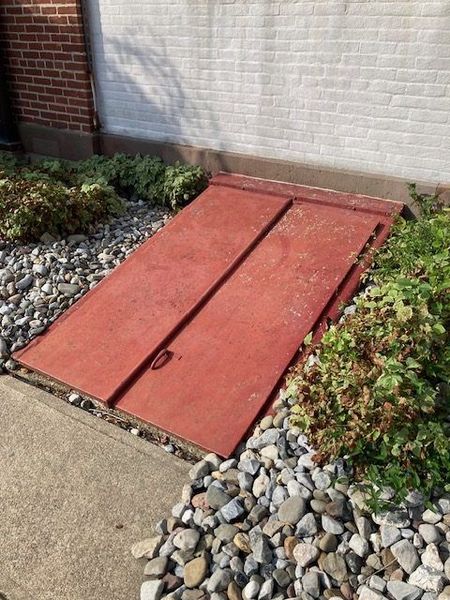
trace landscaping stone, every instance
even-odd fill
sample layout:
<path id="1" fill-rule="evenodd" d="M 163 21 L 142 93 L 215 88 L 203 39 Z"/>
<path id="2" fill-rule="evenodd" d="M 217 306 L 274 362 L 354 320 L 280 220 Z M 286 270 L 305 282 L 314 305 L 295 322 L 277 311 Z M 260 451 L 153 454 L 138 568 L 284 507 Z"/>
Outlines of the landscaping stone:
<path id="1" fill-rule="evenodd" d="M 161 535 L 156 537 L 150 538 L 137 543 L 133 546 L 131 550 L 133 557 L 137 559 L 144 558 L 153 559 L 160 548 L 162 544 L 163 538 Z"/>
<path id="2" fill-rule="evenodd" d="M 168 221 L 170 216 L 168 211 L 154 208 L 144 201 L 125 201 L 126 210 L 123 215 L 97 227 L 88 235 L 76 234 L 58 240 L 47 234 L 43 235 L 40 242 L 25 245 L 18 243 L 3 243 L 0 255 L 0 304 L 3 309 L 0 313 L 0 359 L 7 361 L 9 354 L 21 348 L 47 328 L 51 323 L 84 294 L 91 289 L 128 256 L 142 243 Z"/>
<path id="3" fill-rule="evenodd" d="M 179 532 L 175 537 L 173 541 L 175 546 L 181 550 L 194 550 L 200 538 L 200 532 L 194 529 L 186 529 Z"/>
<path id="4" fill-rule="evenodd" d="M 184 570 L 184 581 L 185 585 L 189 588 L 195 588 L 199 586 L 204 580 L 207 574 L 208 562 L 205 557 L 201 556 L 194 559 L 186 564 Z"/>
<path id="5" fill-rule="evenodd" d="M 381 541 L 383 547 L 389 547 L 402 539 L 402 531 L 396 527 L 391 526 L 387 525 L 381 525 L 380 529 Z"/>
<path id="6" fill-rule="evenodd" d="M 343 583 L 346 579 L 348 574 L 347 571 L 347 566 L 344 558 L 340 555 L 336 553 L 328 553 L 319 563 L 323 571 L 324 571 L 339 583 Z"/>
<path id="7" fill-rule="evenodd" d="M 163 577 L 167 570 L 168 562 L 168 558 L 159 556 L 149 561 L 146 565 L 144 569 L 144 575 L 154 578 Z"/>
<path id="8" fill-rule="evenodd" d="M 438 548 L 435 544 L 429 544 L 421 556 L 421 560 L 424 565 L 429 567 L 434 570 L 440 571 L 444 571 L 444 566 L 443 562 L 440 557 L 439 553 Z"/>
<path id="9" fill-rule="evenodd" d="M 418 600 L 423 592 L 420 588 L 401 581 L 389 581 L 387 584 L 387 589 L 390 595 L 396 600 Z"/>
<path id="10" fill-rule="evenodd" d="M 207 585 L 207 589 L 209 593 L 216 592 L 220 592 L 226 589 L 232 580 L 232 576 L 231 571 L 224 569 L 217 569 L 210 577 Z"/>
<path id="11" fill-rule="evenodd" d="M 382 600 L 386 597 L 384 595 L 379 592 L 375 590 L 370 589 L 368 586 L 362 586 L 361 590 L 359 594 L 359 599 L 362 600 Z"/>
<path id="12" fill-rule="evenodd" d="M 140 600 L 160 600 L 164 585 L 162 581 L 154 580 L 150 580 L 144 582 L 141 587 Z"/>
<path id="13" fill-rule="evenodd" d="M 446 496 L 432 500 L 436 510 L 425 509 L 422 495 L 410 493 L 404 505 L 375 515 L 367 508 L 367 497 L 362 489 L 342 482 L 341 477 L 351 476 L 351 471 L 344 470 L 343 461 L 318 467 L 312 459 L 315 454 L 298 428 L 289 428 L 287 407 L 280 402 L 279 411 L 272 420 L 267 419 L 239 449 L 234 457 L 223 461 L 210 454 L 191 469 L 191 484 L 183 489 L 182 502 L 175 506 L 170 520 L 160 525 L 161 545 L 154 553 L 169 559 L 164 576 L 155 575 L 157 569 L 150 561 L 147 571 L 164 583 L 164 600 L 281 600 L 288 598 L 307 600 L 450 600 L 443 591 L 450 578 L 450 514 Z M 382 496 L 391 500 L 392 494 L 387 489 Z M 166 586 L 171 576 L 171 590 Z"/>
<path id="14" fill-rule="evenodd" d="M 417 551 L 411 542 L 407 540 L 403 539 L 398 542 L 392 545 L 391 550 L 393 555 L 397 560 L 399 564 L 406 573 L 411 574 L 417 567 L 420 563 L 419 557 Z"/>
<path id="15" fill-rule="evenodd" d="M 300 567 L 306 567 L 316 562 L 317 558 L 318 558 L 320 553 L 317 547 L 311 544 L 304 543 L 300 543 L 295 546 L 293 553 L 294 558 L 297 562 Z"/>
<path id="16" fill-rule="evenodd" d="M 438 528 L 434 525 L 425 523 L 419 526 L 419 533 L 422 537 L 426 544 L 437 543 L 441 541 L 442 537 L 440 532 Z"/>
<path id="17" fill-rule="evenodd" d="M 293 496 L 284 501 L 279 508 L 278 513 L 278 517 L 280 521 L 294 525 L 297 524 L 305 512 L 305 502 L 302 497 L 297 496 Z"/>
<path id="18" fill-rule="evenodd" d="M 438 595 L 443 590 L 445 579 L 443 572 L 434 570 L 424 565 L 420 565 L 410 576 L 408 582 L 412 585 L 416 586 L 427 592 L 433 592 Z"/>

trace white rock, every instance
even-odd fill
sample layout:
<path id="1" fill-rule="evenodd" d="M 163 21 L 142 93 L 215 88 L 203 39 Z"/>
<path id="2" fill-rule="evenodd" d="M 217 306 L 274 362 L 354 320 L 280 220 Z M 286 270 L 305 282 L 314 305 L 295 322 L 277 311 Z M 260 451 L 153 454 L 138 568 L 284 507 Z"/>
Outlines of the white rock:
<path id="1" fill-rule="evenodd" d="M 435 544 L 428 544 L 424 552 L 421 556 L 421 560 L 423 564 L 435 570 L 440 571 L 444 571 L 444 565 L 440 557 L 438 549 Z"/>
<path id="2" fill-rule="evenodd" d="M 410 574 L 417 568 L 420 563 L 419 557 L 416 549 L 410 541 L 403 539 L 391 546 L 391 551 L 394 556 L 399 564 L 406 573 Z"/>
<path id="3" fill-rule="evenodd" d="M 393 596 L 395 600 L 417 600 L 422 595 L 423 591 L 419 588 L 415 586 L 409 584 L 402 581 L 389 581 L 387 584 L 387 589 L 389 593 Z"/>
<path id="4" fill-rule="evenodd" d="M 317 547 L 313 546 L 312 544 L 304 543 L 299 542 L 295 547 L 293 553 L 294 558 L 298 564 L 302 567 L 306 567 L 310 565 L 316 561 L 319 556 L 320 552 Z"/>
<path id="5" fill-rule="evenodd" d="M 368 586 L 364 585 L 360 588 L 359 599 L 360 600 L 382 600 L 386 597 L 378 591 L 370 589 Z"/>
<path id="6" fill-rule="evenodd" d="M 442 514 L 433 511 L 429 509 L 426 509 L 422 515 L 422 520 L 426 523 L 431 524 L 435 524 L 442 520 Z"/>
<path id="7" fill-rule="evenodd" d="M 432 592 L 439 594 L 442 590 L 444 586 L 444 576 L 443 572 L 434 570 L 424 565 L 421 565 L 411 574 L 408 580 L 409 583 L 418 587 L 427 592 Z"/>
<path id="8" fill-rule="evenodd" d="M 369 552 L 369 545 L 368 541 L 364 539 L 360 534 L 354 534 L 349 541 L 349 545 L 350 549 L 354 551 L 358 556 L 362 557 L 366 556 Z"/>

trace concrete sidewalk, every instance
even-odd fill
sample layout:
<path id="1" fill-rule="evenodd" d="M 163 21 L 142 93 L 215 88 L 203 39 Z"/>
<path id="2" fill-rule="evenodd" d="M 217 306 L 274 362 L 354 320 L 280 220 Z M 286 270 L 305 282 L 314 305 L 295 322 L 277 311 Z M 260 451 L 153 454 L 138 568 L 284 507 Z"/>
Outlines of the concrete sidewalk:
<path id="1" fill-rule="evenodd" d="M 25 383 L 3 376 L 0 380 L 0 598 L 10 600 L 138 600 L 143 566 L 131 557 L 130 548 L 133 543 L 149 535 L 153 523 L 170 511 L 172 505 L 177 502 L 182 485 L 186 480 L 190 465 L 166 453 L 161 449 Z"/>

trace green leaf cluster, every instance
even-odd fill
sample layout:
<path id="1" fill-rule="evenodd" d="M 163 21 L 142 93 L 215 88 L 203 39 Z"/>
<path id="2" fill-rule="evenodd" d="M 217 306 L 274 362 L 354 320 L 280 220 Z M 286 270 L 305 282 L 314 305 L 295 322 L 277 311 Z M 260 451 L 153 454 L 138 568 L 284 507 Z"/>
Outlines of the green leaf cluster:
<path id="1" fill-rule="evenodd" d="M 87 231 L 91 225 L 104 220 L 110 216 L 120 214 L 123 210 L 123 204 L 112 187 L 95 184 L 86 184 L 69 188 L 60 183 L 47 180 L 26 179 L 20 176 L 8 175 L 0 171 L 0 237 L 7 240 L 20 240 L 24 241 L 38 239 L 45 231 L 55 236 Z"/>
<path id="2" fill-rule="evenodd" d="M 38 174 L 71 186 L 87 183 L 96 183 L 100 185 L 108 185 L 114 188 L 119 195 L 143 199 L 155 205 L 165 206 L 174 209 L 184 206 L 206 188 L 208 179 L 204 170 L 200 166 L 185 165 L 178 163 L 174 165 L 167 165 L 158 157 L 137 155 L 133 156 L 118 153 L 113 156 L 95 155 L 88 159 L 81 161 L 45 160 L 37 163 L 28 168 L 34 178 Z"/>
<path id="3" fill-rule="evenodd" d="M 373 267 L 366 278 L 372 283 L 357 300 L 357 310 L 340 323 L 329 328 L 318 345 L 313 349 L 319 360 L 313 362 L 305 360 L 294 370 L 287 393 L 297 401 L 293 409 L 292 423 L 303 428 L 318 451 L 316 457 L 322 463 L 337 457 L 348 457 L 358 479 L 368 483 L 373 506 L 379 505 L 379 490 L 388 486 L 395 491 L 395 501 L 400 501 L 410 489 L 418 489 L 429 495 L 434 488 L 450 490 L 450 213 L 440 207 L 436 198 L 416 195 L 423 208 L 423 217 L 413 222 L 399 219 L 388 242 L 375 256 Z"/>
<path id="4" fill-rule="evenodd" d="M 96 155 L 81 161 L 74 161 L 47 159 L 29 164 L 9 153 L 0 153 L 0 237 L 10 240 L 35 240 L 45 232 L 57 235 L 85 231 L 92 225 L 122 211 L 123 205 L 122 197 L 143 199 L 156 206 L 165 206 L 173 210 L 185 205 L 198 195 L 207 185 L 208 178 L 204 170 L 198 166 L 177 164 L 166 166 L 159 157 L 117 154 L 111 157 Z"/>

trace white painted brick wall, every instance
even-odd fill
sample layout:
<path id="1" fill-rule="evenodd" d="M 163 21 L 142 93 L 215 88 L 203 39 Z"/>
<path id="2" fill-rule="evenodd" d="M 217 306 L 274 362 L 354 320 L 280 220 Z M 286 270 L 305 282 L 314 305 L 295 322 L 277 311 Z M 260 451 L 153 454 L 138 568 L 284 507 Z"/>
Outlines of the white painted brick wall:
<path id="1" fill-rule="evenodd" d="M 89 0 L 100 114 L 104 129 L 108 132 L 188 144 L 304 163 L 437 182 L 450 181 L 450 0 Z"/>

